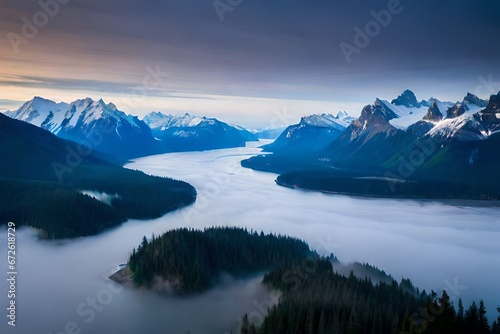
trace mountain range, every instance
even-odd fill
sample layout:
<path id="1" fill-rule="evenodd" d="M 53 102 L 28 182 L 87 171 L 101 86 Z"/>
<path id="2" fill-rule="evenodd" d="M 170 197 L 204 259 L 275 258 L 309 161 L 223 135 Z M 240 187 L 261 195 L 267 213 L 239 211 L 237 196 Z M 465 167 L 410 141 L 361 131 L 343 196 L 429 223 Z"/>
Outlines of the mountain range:
<path id="1" fill-rule="evenodd" d="M 257 135 L 237 126 L 233 126 L 215 119 L 190 115 L 175 116 L 153 111 L 142 119 L 123 113 L 114 104 L 88 98 L 68 103 L 57 103 L 36 96 L 16 110 L 5 113 L 10 117 L 0 114 L 0 136 L 3 143 L 0 154 L 10 161 L 0 167 L 0 181 L 9 195 L 3 199 L 0 218 L 9 215 L 50 232 L 52 237 L 91 234 L 131 217 L 152 217 L 193 201 L 196 192 L 187 185 L 170 180 L 158 179 L 124 169 L 118 165 L 131 158 L 158 153 L 203 150 L 243 146 L 248 141 L 257 140 Z M 414 93 L 407 90 L 391 101 L 378 99 L 363 108 L 359 117 L 355 118 L 343 111 L 335 115 L 319 114 L 302 117 L 299 123 L 288 126 L 274 142 L 263 147 L 263 154 L 241 161 L 244 167 L 278 173 L 277 184 L 290 187 L 372 196 L 446 198 L 500 199 L 498 168 L 500 161 L 497 151 L 500 144 L 500 93 L 483 100 L 469 93 L 459 102 L 441 101 L 435 98 L 418 101 Z M 42 209 L 32 203 L 45 203 L 47 199 L 61 197 L 75 205 L 103 213 L 93 218 L 95 225 L 78 231 L 59 225 L 71 211 Z M 140 193 L 156 193 L 156 201 L 144 204 L 131 192 Z M 30 197 L 15 201 L 10 194 Z M 103 194 L 110 197 L 108 201 L 97 201 Z M 28 208 L 15 203 L 30 203 Z M 59 227 L 50 229 L 50 221 Z M 34 214 L 33 207 L 44 213 Z M 87 196 L 97 191 L 99 196 Z"/>
<path id="2" fill-rule="evenodd" d="M 89 98 L 78 100 L 71 103 L 57 103 L 40 97 L 36 97 L 22 105 L 19 109 L 5 113 L 9 117 L 29 123 L 51 132 L 61 138 L 71 140 L 103 153 L 109 157 L 123 160 L 160 152 L 161 148 L 152 136 L 151 131 L 147 125 L 136 117 L 128 115 L 118 110 L 115 105 L 111 103 L 107 104 L 102 100 L 95 101 Z"/>
<path id="3" fill-rule="evenodd" d="M 277 182 L 282 185 L 333 192 L 356 193 L 366 195 L 432 197 L 496 198 L 500 192 L 491 186 L 500 180 L 495 171 L 500 163 L 495 147 L 500 139 L 498 132 L 500 125 L 500 93 L 485 101 L 469 93 L 459 102 L 443 102 L 434 98 L 419 102 L 411 91 L 407 90 L 392 102 L 376 99 L 374 103 L 364 107 L 359 118 L 353 121 L 334 139 L 329 138 L 315 145 L 324 148 L 314 153 L 306 149 L 301 149 L 301 141 L 308 142 L 307 138 L 298 140 L 292 148 L 284 148 L 271 154 L 265 154 L 242 161 L 243 166 L 256 169 L 280 173 Z M 440 191 L 436 185 L 442 186 L 447 183 Z M 272 147 L 280 143 L 276 140 Z"/>
<path id="4" fill-rule="evenodd" d="M 107 157 L 96 151 L 89 150 L 74 142 L 60 138 L 50 132 L 28 123 L 12 119 L 0 113 L 0 155 L 4 162 L 0 166 L 0 225 L 14 220 L 17 226 L 27 225 L 38 229 L 42 238 L 69 238 L 96 234 L 108 228 L 115 226 L 128 219 L 147 219 L 159 217 L 163 214 L 194 202 L 197 191 L 187 183 L 166 178 L 149 176 L 141 172 L 123 168 L 108 161 Z"/>
<path id="5" fill-rule="evenodd" d="M 335 116 L 328 114 L 318 114 L 302 117 L 298 124 L 291 125 L 285 129 L 277 139 L 273 143 L 263 146 L 264 151 L 276 153 L 291 154 L 295 152 L 308 153 L 318 152 L 325 148 L 329 143 L 339 137 L 342 132 L 346 129 L 355 118 L 349 115 L 345 112 L 340 112 Z"/>
<path id="6" fill-rule="evenodd" d="M 59 103 L 39 97 L 34 97 L 19 108 L 5 113 L 9 117 L 29 123 L 51 132 L 61 138 L 71 140 L 91 149 L 102 153 L 112 161 L 121 162 L 134 158 L 154 154 L 183 151 L 194 151 L 244 146 L 247 141 L 257 140 L 256 136 L 240 127 L 231 126 L 214 118 L 192 116 L 188 114 L 181 116 L 166 115 L 158 112 L 151 113 L 142 120 L 135 116 L 128 115 L 121 111 L 112 103 L 106 103 L 101 99 L 97 101 L 87 98 L 68 103 Z"/>
<path id="7" fill-rule="evenodd" d="M 152 112 L 142 119 L 151 129 L 153 136 L 162 143 L 168 152 L 193 151 L 216 149 L 245 146 L 247 141 L 257 141 L 257 137 L 241 127 L 232 126 L 215 118 L 200 117 L 191 115 L 187 113 L 182 116 L 177 116 L 167 115 L 160 112 Z"/>

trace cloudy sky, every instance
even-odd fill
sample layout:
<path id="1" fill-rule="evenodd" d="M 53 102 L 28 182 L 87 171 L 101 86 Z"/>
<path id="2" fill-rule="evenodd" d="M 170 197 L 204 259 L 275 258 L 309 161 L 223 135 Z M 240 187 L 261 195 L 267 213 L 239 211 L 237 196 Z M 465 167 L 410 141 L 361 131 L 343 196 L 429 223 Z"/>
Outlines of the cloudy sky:
<path id="1" fill-rule="evenodd" d="M 461 100 L 467 91 L 486 97 L 500 90 L 500 77 L 498 33 L 500 29 L 500 1 L 496 0 L 237 0 L 123 0 L 117 1 L 80 0 L 0 0 L 0 110 L 13 108 L 36 95 L 59 101 L 69 101 L 88 96 L 114 102 L 120 109 L 141 116 L 154 109 L 177 114 L 187 112 L 220 117 L 228 121 L 251 127 L 292 123 L 301 115 L 346 110 L 354 115 L 376 98 L 393 99 L 406 88 L 410 88 L 422 99 L 433 96 L 451 101 Z"/>

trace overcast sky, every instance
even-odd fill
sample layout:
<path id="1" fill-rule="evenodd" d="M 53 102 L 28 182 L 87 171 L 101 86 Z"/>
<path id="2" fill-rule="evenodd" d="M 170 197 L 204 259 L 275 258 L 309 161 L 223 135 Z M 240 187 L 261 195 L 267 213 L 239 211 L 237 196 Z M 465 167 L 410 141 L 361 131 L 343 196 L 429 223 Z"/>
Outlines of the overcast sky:
<path id="1" fill-rule="evenodd" d="M 371 103 L 377 97 L 390 100 L 409 87 L 421 100 L 433 96 L 451 101 L 461 100 L 468 90 L 484 98 L 500 90 L 500 68 L 499 64 L 500 0 L 412 0 L 335 0 L 182 0 L 122 0 L 118 1 L 78 0 L 59 0 L 57 8 L 53 5 L 57 0 L 28 1 L 22 0 L 0 0 L 0 110 L 16 107 L 22 102 L 38 95 L 58 101 L 68 101 L 88 96 L 114 102 L 122 110 L 142 116 L 153 109 L 176 114 L 186 112 L 214 116 L 250 127 L 292 123 L 301 115 L 345 110 L 358 115 L 362 106 Z M 383 24 L 375 23 L 374 12 L 378 13 Z M 360 37 L 355 28 L 368 36 Z"/>

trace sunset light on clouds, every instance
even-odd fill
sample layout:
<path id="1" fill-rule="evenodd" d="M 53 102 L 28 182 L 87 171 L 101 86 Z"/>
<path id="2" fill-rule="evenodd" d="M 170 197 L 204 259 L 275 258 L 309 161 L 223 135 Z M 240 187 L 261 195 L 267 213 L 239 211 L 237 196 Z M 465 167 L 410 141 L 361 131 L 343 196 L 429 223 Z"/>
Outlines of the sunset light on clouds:
<path id="1" fill-rule="evenodd" d="M 442 99 L 459 100 L 463 92 L 472 91 L 481 85 L 480 78 L 488 79 L 493 87 L 500 77 L 499 68 L 495 64 L 500 46 L 488 37 L 492 31 L 498 31 L 500 23 L 494 14 L 499 12 L 499 2 L 485 0 L 477 2 L 452 2 L 457 13 L 450 13 L 449 1 L 399 1 L 398 13 L 390 18 L 390 23 L 369 40 L 368 45 L 351 54 L 349 64 L 340 46 L 343 42 L 355 46 L 357 27 L 362 30 L 375 18 L 373 12 L 379 13 L 390 6 L 387 1 L 352 3 L 345 1 L 318 1 L 313 6 L 299 1 L 280 1 L 266 7 L 261 1 L 243 1 L 231 9 L 222 12 L 210 1 L 195 0 L 181 3 L 170 1 L 120 1 L 119 5 L 94 1 L 48 1 L 6 1 L 1 6 L 0 91 L 0 111 L 14 108 L 36 95 L 67 102 L 88 96 L 114 102 L 121 110 L 142 116 L 153 110 L 177 114 L 187 112 L 221 117 L 228 120 L 239 121 L 250 127 L 266 126 L 275 111 L 286 109 L 293 121 L 308 113 L 335 113 L 341 109 L 357 115 L 362 107 L 377 97 L 389 99 L 398 95 L 403 88 L 412 88 L 420 98 L 429 98 L 439 87 Z M 162 76 L 161 84 L 144 88 L 144 82 L 149 74 L 148 69 L 158 70 Z M 478 94 L 486 98 L 491 92 L 487 88 Z M 440 24 L 442 28 L 435 30 L 435 24 Z"/>

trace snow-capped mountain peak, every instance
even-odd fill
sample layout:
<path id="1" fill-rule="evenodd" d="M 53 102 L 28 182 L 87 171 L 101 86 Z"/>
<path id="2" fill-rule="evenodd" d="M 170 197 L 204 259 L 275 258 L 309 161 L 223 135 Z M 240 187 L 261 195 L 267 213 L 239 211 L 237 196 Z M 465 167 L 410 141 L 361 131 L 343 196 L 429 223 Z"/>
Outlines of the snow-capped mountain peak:
<path id="1" fill-rule="evenodd" d="M 107 105 L 109 109 L 116 110 L 117 110 L 117 106 L 113 103 L 111 102 L 110 101 Z"/>
<path id="2" fill-rule="evenodd" d="M 500 130 L 500 94 L 491 96 L 488 105 L 483 109 L 477 105 L 484 105 L 483 101 L 469 93 L 465 98 L 463 103 L 456 103 L 455 110 L 458 106 L 463 108 L 463 105 L 467 104 L 467 108 L 474 106 L 474 109 L 467 109 L 464 114 L 457 117 L 446 119 L 438 123 L 434 128 L 429 131 L 428 135 L 432 137 L 438 137 L 442 139 L 446 139 L 450 138 L 457 139 L 464 141 L 472 141 L 483 140 L 487 138 L 493 133 Z"/>
<path id="3" fill-rule="evenodd" d="M 465 114 L 452 119 L 446 119 L 440 122 L 428 132 L 428 136 L 435 138 L 439 138 L 443 140 L 450 138 L 458 139 L 464 141 L 472 141 L 486 139 L 490 134 L 488 130 L 484 128 L 477 118 L 469 114 Z"/>
<path id="4" fill-rule="evenodd" d="M 264 150 L 277 153 L 278 152 L 291 150 L 303 153 L 308 152 L 319 151 L 327 146 L 341 134 L 354 119 L 345 112 L 339 112 L 336 116 L 329 114 L 315 114 L 302 117 L 299 123 L 288 126 L 273 143 L 263 146 Z"/>
<path id="5" fill-rule="evenodd" d="M 390 123 L 392 125 L 397 128 L 404 129 L 413 124 L 423 119 L 423 117 L 428 113 L 428 108 L 424 106 L 414 107 L 408 107 L 401 105 L 396 105 L 392 104 L 385 100 L 376 99 L 375 105 L 380 107 L 384 112 L 384 116 Z"/>
<path id="6" fill-rule="evenodd" d="M 151 129 L 155 129 L 160 128 L 164 125 L 170 122 L 170 120 L 175 116 L 169 115 L 167 115 L 163 113 L 158 111 L 159 112 L 152 112 L 147 115 L 142 119 Z"/>
<path id="7" fill-rule="evenodd" d="M 111 129 L 106 132 L 106 139 L 101 138 L 97 145 L 99 150 L 121 159 L 139 156 L 148 153 L 156 152 L 155 142 L 149 128 L 135 116 L 128 115 L 121 111 L 112 103 L 105 103 L 102 99 L 94 100 L 90 97 L 79 99 L 68 104 L 63 102 L 59 103 L 39 97 L 35 97 L 15 111 L 9 112 L 8 116 L 33 124 L 51 132 L 62 138 L 84 143 L 89 145 L 96 142 L 96 137 L 91 137 L 97 132 L 102 134 L 102 128 Z"/>
<path id="8" fill-rule="evenodd" d="M 77 126 L 80 122 L 83 124 L 88 124 L 104 116 L 106 107 L 103 100 L 95 101 L 88 97 L 82 100 L 77 100 L 71 103 L 69 111 L 66 114 L 67 126 L 73 127 Z"/>
<path id="9" fill-rule="evenodd" d="M 475 95 L 468 92 L 466 96 L 464 98 L 462 103 L 467 105 L 471 105 L 476 106 L 479 108 L 484 108 L 488 105 L 488 101 L 487 100 L 483 100 L 478 97 Z"/>
<path id="10" fill-rule="evenodd" d="M 198 116 L 187 113 L 181 116 L 167 115 L 161 112 L 152 112 L 145 116 L 142 120 L 152 129 L 160 129 L 164 130 L 169 128 L 178 127 L 195 127 L 201 125 L 213 125 L 218 121 L 213 118 L 208 118 L 204 116 Z"/>
<path id="11" fill-rule="evenodd" d="M 336 114 L 338 115 L 334 117 L 338 119 L 340 118 L 344 118 L 349 116 L 349 114 L 345 111 L 340 111 Z"/>
<path id="12" fill-rule="evenodd" d="M 167 115 L 161 112 L 151 112 L 142 119 L 150 127 L 154 137 L 165 145 L 169 151 L 193 151 L 220 148 L 235 147 L 244 146 L 247 141 L 257 140 L 257 138 L 246 130 L 240 127 L 232 126 L 217 119 L 204 116 L 198 116 L 187 113 L 183 115 Z"/>
<path id="13" fill-rule="evenodd" d="M 423 118 L 423 120 L 433 122 L 438 122 L 443 119 L 443 114 L 439 108 L 436 102 L 433 102 L 429 108 L 427 113 Z"/>
<path id="14" fill-rule="evenodd" d="M 327 114 L 323 113 L 324 114 L 315 114 L 307 116 L 301 118 L 300 126 L 307 126 L 305 125 L 317 127 L 332 128 L 341 130 L 346 127 L 338 123 L 339 119 L 331 114 Z"/>
<path id="15" fill-rule="evenodd" d="M 199 116 L 191 115 L 187 112 L 184 116 L 178 117 L 173 117 L 169 124 L 164 125 L 167 127 L 195 127 L 203 123 L 211 124 L 215 124 L 215 119 L 211 118 L 208 118 L 204 116 Z"/>
<path id="16" fill-rule="evenodd" d="M 40 127 L 44 124 L 48 128 L 54 128 L 64 118 L 61 112 L 69 106 L 65 103 L 57 103 L 51 100 L 45 99 L 36 95 L 32 100 L 25 102 L 21 107 L 16 110 L 5 113 L 10 117 L 30 123 Z"/>
<path id="17" fill-rule="evenodd" d="M 24 121 L 43 128 L 56 134 L 65 129 L 77 127 L 79 125 L 88 125 L 93 122 L 102 119 L 108 119 L 112 118 L 118 122 L 125 121 L 136 127 L 140 126 L 136 121 L 136 117 L 131 116 L 119 111 L 113 103 L 106 104 L 102 99 L 95 101 L 91 98 L 79 99 L 74 101 L 69 104 L 63 102 L 59 103 L 36 96 L 31 100 L 26 102 L 18 109 L 7 114 L 9 117 Z"/>
<path id="18" fill-rule="evenodd" d="M 395 99 L 391 100 L 391 104 L 397 106 L 403 106 L 409 108 L 416 108 L 425 107 L 426 105 L 425 101 L 419 102 L 418 101 L 415 95 L 411 90 L 407 89 L 400 95 Z"/>
<path id="19" fill-rule="evenodd" d="M 356 118 L 350 115 L 345 111 L 339 111 L 335 117 L 337 123 L 345 127 L 348 127 Z"/>
<path id="20" fill-rule="evenodd" d="M 64 116 L 65 121 L 64 123 L 64 127 L 75 127 L 81 124 L 86 126 L 94 122 L 102 119 L 107 120 L 113 119 L 117 122 L 126 122 L 135 127 L 140 127 L 137 117 L 125 114 L 125 113 L 117 109 L 116 105 L 112 103 L 107 104 L 101 99 L 96 101 L 88 97 L 86 98 L 77 100 L 71 103 Z"/>
<path id="21" fill-rule="evenodd" d="M 376 99 L 374 105 L 380 107 L 384 114 L 384 118 L 389 121 L 391 125 L 399 129 L 405 130 L 410 126 L 422 120 L 431 120 L 435 121 L 439 120 L 439 114 L 443 115 L 447 114 L 447 110 L 456 104 L 452 102 L 445 102 L 432 98 L 428 101 L 418 102 L 413 92 L 407 89 L 404 93 L 390 103 L 386 100 Z"/>
<path id="22" fill-rule="evenodd" d="M 500 113 L 500 92 L 496 95 L 492 95 L 487 106 L 484 110 L 483 113 L 486 113 L 499 115 Z"/>
<path id="23" fill-rule="evenodd" d="M 340 128 L 345 128 L 351 124 L 355 119 L 354 117 L 350 116 L 347 112 L 343 111 L 339 111 L 336 116 L 329 114 L 325 113 L 321 114 L 315 114 L 302 117 L 299 125 L 306 125 L 320 127 L 341 129 Z"/>

